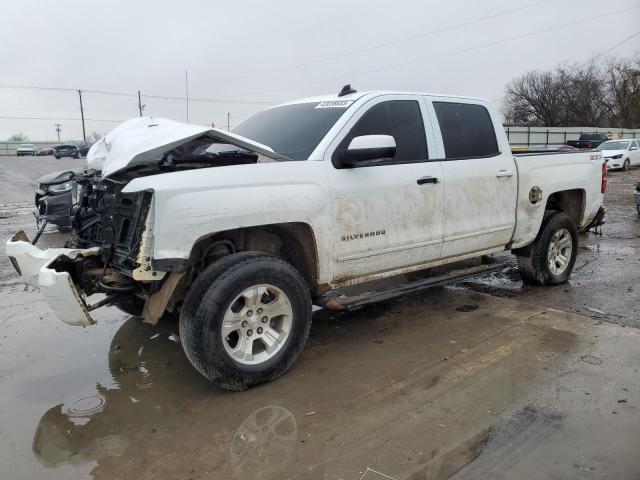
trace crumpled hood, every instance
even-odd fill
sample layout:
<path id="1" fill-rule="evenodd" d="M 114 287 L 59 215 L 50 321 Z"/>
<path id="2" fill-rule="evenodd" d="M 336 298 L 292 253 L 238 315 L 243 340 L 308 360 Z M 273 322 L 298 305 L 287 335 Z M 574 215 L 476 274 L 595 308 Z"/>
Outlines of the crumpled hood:
<path id="1" fill-rule="evenodd" d="M 90 169 L 101 170 L 104 178 L 137 164 L 158 161 L 163 153 L 201 136 L 207 136 L 225 143 L 231 144 L 276 160 L 289 160 L 288 158 L 276 153 L 269 147 L 232 133 L 208 127 L 182 123 L 164 118 L 142 117 L 126 121 L 118 126 L 92 146 L 87 155 L 87 162 Z"/>

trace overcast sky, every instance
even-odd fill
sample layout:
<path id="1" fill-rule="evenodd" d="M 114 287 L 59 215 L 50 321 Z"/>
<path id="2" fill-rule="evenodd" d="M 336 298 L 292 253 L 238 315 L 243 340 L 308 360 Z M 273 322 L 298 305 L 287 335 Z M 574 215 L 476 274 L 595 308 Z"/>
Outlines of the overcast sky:
<path id="1" fill-rule="evenodd" d="M 370 0 L 358 2 L 345 0 L 199 1 L 120 0 L 86 1 L 4 0 L 2 7 L 3 20 L 0 30 L 0 86 L 17 85 L 135 93 L 141 89 L 146 114 L 186 121 L 185 101 L 144 97 L 148 95 L 185 97 L 185 70 L 189 70 L 189 97 L 230 100 L 226 103 L 189 102 L 189 122 L 226 127 L 228 111 L 232 127 L 268 103 L 338 91 L 347 82 L 358 90 L 385 89 L 461 94 L 499 99 L 508 80 L 531 69 L 547 69 L 564 62 L 585 61 L 640 30 L 639 0 L 486 0 L 478 1 Z M 62 139 L 82 139 L 77 93 L 72 91 L 27 90 L 0 88 L 0 117 L 45 117 L 41 120 L 0 119 L 0 140 L 22 131 L 32 140 L 55 140 L 55 123 L 62 123 Z M 105 134 L 118 123 L 97 120 L 121 121 L 138 115 L 136 96 L 118 96 L 84 92 L 87 133 Z M 640 35 L 612 50 L 611 54 L 627 57 L 640 50 Z M 556 28 L 570 22 L 581 22 Z"/>

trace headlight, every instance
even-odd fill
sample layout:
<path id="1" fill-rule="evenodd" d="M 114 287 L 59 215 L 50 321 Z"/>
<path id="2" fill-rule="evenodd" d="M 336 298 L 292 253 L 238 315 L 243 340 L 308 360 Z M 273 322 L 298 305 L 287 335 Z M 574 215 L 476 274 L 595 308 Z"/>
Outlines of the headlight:
<path id="1" fill-rule="evenodd" d="M 621 159 L 623 155 L 622 154 L 618 154 L 618 155 L 613 156 L 610 158 L 615 159 Z"/>
<path id="2" fill-rule="evenodd" d="M 49 186 L 48 190 L 53 193 L 62 193 L 70 191 L 72 187 L 72 183 L 70 182 L 65 182 L 65 183 L 53 185 Z"/>

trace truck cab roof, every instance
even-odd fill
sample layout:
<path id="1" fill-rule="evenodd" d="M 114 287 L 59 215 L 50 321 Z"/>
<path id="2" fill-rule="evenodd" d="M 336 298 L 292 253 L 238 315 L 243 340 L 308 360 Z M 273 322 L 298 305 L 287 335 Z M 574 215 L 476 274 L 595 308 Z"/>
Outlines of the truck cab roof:
<path id="1" fill-rule="evenodd" d="M 477 97 L 471 97 L 458 95 L 438 94 L 423 92 L 402 91 L 384 90 L 372 90 L 368 91 L 358 91 L 344 95 L 336 94 L 328 94 L 317 96 L 298 99 L 282 103 L 271 108 L 287 105 L 306 103 L 339 102 L 354 102 L 361 99 L 367 99 L 385 95 L 413 95 L 448 98 L 453 98 L 470 101 L 481 102 L 489 102 L 489 100 Z"/>

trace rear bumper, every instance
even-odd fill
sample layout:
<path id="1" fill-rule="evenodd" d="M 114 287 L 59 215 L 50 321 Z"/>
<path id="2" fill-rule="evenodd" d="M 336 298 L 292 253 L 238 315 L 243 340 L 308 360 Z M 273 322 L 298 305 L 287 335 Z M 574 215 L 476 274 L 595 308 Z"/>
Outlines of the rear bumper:
<path id="1" fill-rule="evenodd" d="M 13 266 L 26 282 L 39 289 L 58 318 L 68 324 L 76 326 L 87 326 L 96 323 L 89 313 L 83 298 L 68 272 L 58 271 L 51 267 L 54 262 L 61 257 L 65 256 L 72 259 L 81 256 L 89 256 L 97 254 L 98 248 L 84 250 L 61 248 L 54 248 L 42 250 L 30 243 L 23 232 L 19 232 L 11 239 L 6 242 L 6 252 Z"/>

